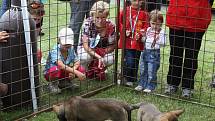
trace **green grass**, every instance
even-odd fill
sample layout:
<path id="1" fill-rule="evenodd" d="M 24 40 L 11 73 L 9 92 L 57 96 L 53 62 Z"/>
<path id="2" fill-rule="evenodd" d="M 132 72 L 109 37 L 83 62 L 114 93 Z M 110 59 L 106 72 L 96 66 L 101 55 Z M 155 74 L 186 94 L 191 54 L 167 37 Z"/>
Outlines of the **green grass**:
<path id="1" fill-rule="evenodd" d="M 173 100 L 173 99 L 161 97 L 153 95 L 146 95 L 142 93 L 137 93 L 130 89 L 122 87 L 114 87 L 95 96 L 96 97 L 101 97 L 114 98 L 125 101 L 129 103 L 136 103 L 142 101 L 147 101 L 153 103 L 162 111 L 166 111 L 175 109 L 179 108 L 183 108 L 187 111 L 181 116 L 180 120 L 185 121 L 214 121 L 215 118 L 214 109 L 203 106 L 198 105 L 189 103 L 185 101 Z M 215 27 L 215 23 L 214 19 L 213 19 L 204 37 L 199 56 L 199 67 L 195 79 L 195 93 L 192 99 L 189 100 L 203 104 L 207 104 L 215 106 L 215 89 L 212 89 L 207 85 L 211 82 L 214 68 L 213 62 L 215 50 L 214 49 Z M 43 32 L 45 32 L 45 36 L 38 38 L 38 46 L 43 52 L 43 57 L 46 58 L 49 50 L 57 43 L 57 38 L 58 32 L 62 27 L 67 27 L 69 23 L 70 13 L 70 7 L 69 3 L 64 2 L 60 2 L 57 0 L 48 0 L 45 6 L 46 12 L 44 19 Z M 112 71 L 109 71 L 108 81 L 103 82 L 99 82 L 94 80 L 89 80 L 85 83 L 76 82 L 81 85 L 80 89 L 71 91 L 65 91 L 59 95 L 54 95 L 45 90 L 41 91 L 40 101 L 39 105 L 40 109 L 46 108 L 51 106 L 52 104 L 65 99 L 72 95 L 79 95 L 109 84 L 112 83 Z M 161 62 L 161 66 L 158 73 L 158 79 L 159 83 L 158 88 L 155 93 L 159 94 L 163 94 L 163 89 L 166 83 L 166 76 L 168 71 L 169 45 L 168 43 L 166 47 L 162 49 Z M 0 112 L 0 120 L 2 117 L 5 121 L 9 121 L 14 119 L 21 115 L 24 115 L 32 111 L 29 108 L 28 109 L 12 111 L 13 112 Z M 52 112 L 45 112 L 29 120 L 36 121 L 43 121 L 50 120 L 57 121 L 56 115 Z M 116 10 L 112 4 L 110 16 L 111 20 L 115 21 Z M 44 67 L 40 65 L 40 76 L 41 74 L 40 83 L 42 85 L 46 85 L 47 83 L 42 76 L 43 72 L 42 71 Z M 180 91 L 177 95 L 172 95 L 176 98 L 180 99 Z M 133 116 L 133 121 L 135 121 L 136 113 L 135 111 L 132 116 Z M 121 53 L 119 53 L 119 66 L 121 62 Z M 164 26 L 162 27 L 166 30 L 167 35 L 168 33 L 168 28 Z M 161 12 L 165 13 L 166 9 Z"/>
<path id="2" fill-rule="evenodd" d="M 135 92 L 134 90 L 123 87 L 118 87 L 116 86 L 93 97 L 91 98 L 113 98 L 119 100 L 125 101 L 126 102 L 132 104 L 140 102 L 145 101 L 155 104 L 160 110 L 160 111 L 164 112 L 177 109 L 185 109 L 185 113 L 180 116 L 179 120 L 184 121 L 214 121 L 215 117 L 215 113 L 213 108 L 203 107 L 205 106 L 200 106 L 195 104 L 187 103 L 180 101 L 174 100 L 153 95 L 147 95 L 143 93 Z M 48 120 L 57 121 L 57 120 L 56 116 L 54 112 L 44 112 L 46 113 L 42 113 L 42 114 L 30 119 L 30 121 L 44 121 Z M 138 111 L 133 111 L 132 116 L 132 121 L 136 121 L 136 112 Z"/>

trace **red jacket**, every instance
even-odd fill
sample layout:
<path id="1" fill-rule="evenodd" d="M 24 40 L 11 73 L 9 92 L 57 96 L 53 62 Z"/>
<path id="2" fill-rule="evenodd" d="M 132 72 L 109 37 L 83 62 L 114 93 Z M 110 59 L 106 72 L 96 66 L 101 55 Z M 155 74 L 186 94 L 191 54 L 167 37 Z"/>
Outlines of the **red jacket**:
<path id="1" fill-rule="evenodd" d="M 202 32 L 206 31 L 211 20 L 211 7 L 208 1 L 209 0 L 170 0 L 170 1 L 166 17 L 167 25 L 169 27 L 173 29 L 182 29 L 189 32 Z"/>
<path id="2" fill-rule="evenodd" d="M 135 31 L 134 30 L 134 35 L 136 35 L 136 33 L 141 34 L 139 33 L 141 29 L 144 29 L 146 32 L 146 30 L 149 25 L 149 21 L 148 23 L 149 18 L 147 12 L 141 10 L 138 17 L 136 24 Z M 138 40 L 136 40 L 136 38 L 133 39 L 129 37 L 127 37 L 126 40 L 126 49 L 130 49 L 141 50 L 139 51 L 143 50 L 144 45 L 143 44 L 140 39 Z M 123 35 L 122 37 L 123 31 L 122 32 L 123 28 L 123 10 L 122 12 L 121 10 L 119 19 L 120 23 L 119 21 L 120 33 L 120 39 L 118 44 L 119 48 L 122 48 L 123 46 Z M 130 30 L 131 32 L 130 19 L 130 7 L 129 5 L 126 9 L 126 27 L 125 25 L 126 30 Z M 138 10 L 132 9 L 131 7 L 131 14 L 133 18 L 132 22 L 132 26 L 134 26 L 134 22 L 136 18 L 137 13 L 138 15 Z"/>

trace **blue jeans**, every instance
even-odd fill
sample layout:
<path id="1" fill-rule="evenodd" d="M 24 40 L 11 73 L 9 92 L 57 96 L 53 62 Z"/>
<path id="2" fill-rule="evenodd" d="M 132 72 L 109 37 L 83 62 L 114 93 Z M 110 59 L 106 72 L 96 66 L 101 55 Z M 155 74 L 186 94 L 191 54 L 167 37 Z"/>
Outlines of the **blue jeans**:
<path id="1" fill-rule="evenodd" d="M 143 87 L 144 89 L 148 89 L 153 90 L 156 88 L 157 84 L 157 72 L 160 66 L 160 50 L 158 49 L 154 50 L 145 50 L 141 52 L 140 63 L 140 78 L 139 85 Z"/>
<path id="2" fill-rule="evenodd" d="M 139 63 L 140 55 L 141 52 L 137 50 L 127 49 L 125 50 L 124 65 L 123 69 L 124 71 L 124 75 L 126 78 L 128 83 L 129 82 L 136 82 L 137 80 L 138 67 Z"/>
<path id="3" fill-rule="evenodd" d="M 9 0 L 2 0 L 2 4 L 0 14 L 0 18 L 9 8 Z"/>

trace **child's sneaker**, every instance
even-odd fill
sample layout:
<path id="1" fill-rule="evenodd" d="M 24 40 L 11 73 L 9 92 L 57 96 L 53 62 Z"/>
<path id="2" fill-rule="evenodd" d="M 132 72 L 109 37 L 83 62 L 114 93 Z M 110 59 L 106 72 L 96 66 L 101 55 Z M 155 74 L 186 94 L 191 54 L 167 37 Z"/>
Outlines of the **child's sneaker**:
<path id="1" fill-rule="evenodd" d="M 56 93 L 54 94 L 58 93 L 56 94 L 61 93 L 61 90 L 58 86 L 58 82 L 51 82 L 49 85 L 49 91 L 52 93 Z"/>
<path id="2" fill-rule="evenodd" d="M 193 91 L 191 89 L 185 88 L 183 89 L 182 90 L 182 97 L 186 98 L 190 98 L 193 94 Z"/>
<path id="3" fill-rule="evenodd" d="M 168 85 L 167 85 L 164 93 L 168 95 L 176 93 L 178 88 L 176 86 Z"/>
<path id="4" fill-rule="evenodd" d="M 143 92 L 150 93 L 153 91 L 149 89 L 144 89 Z"/>
<path id="5" fill-rule="evenodd" d="M 139 85 L 136 87 L 135 86 L 135 90 L 138 91 L 142 91 L 143 89 L 143 87 Z"/>
<path id="6" fill-rule="evenodd" d="M 133 86 L 133 82 L 126 82 L 126 84 L 125 85 L 129 87 L 132 87 Z"/>

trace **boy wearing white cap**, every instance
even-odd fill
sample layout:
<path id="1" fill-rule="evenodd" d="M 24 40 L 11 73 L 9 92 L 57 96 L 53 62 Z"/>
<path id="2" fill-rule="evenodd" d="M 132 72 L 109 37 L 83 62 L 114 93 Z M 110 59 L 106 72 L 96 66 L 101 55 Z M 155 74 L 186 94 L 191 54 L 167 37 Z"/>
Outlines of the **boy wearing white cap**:
<path id="1" fill-rule="evenodd" d="M 74 34 L 71 28 L 64 28 L 60 30 L 58 37 L 58 44 L 54 46 L 52 50 L 50 50 L 44 72 L 45 79 L 52 82 L 49 84 L 49 88 L 51 92 L 55 93 L 59 93 L 62 91 L 58 88 L 60 87 L 61 89 L 59 82 L 68 81 L 63 83 L 70 83 L 70 80 L 76 77 L 77 77 L 81 80 L 84 80 L 86 77 L 84 73 L 85 73 L 85 69 L 84 68 L 80 66 L 80 62 L 78 56 L 76 55 L 74 50 L 72 46 L 73 46 L 74 42 Z"/>

